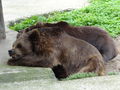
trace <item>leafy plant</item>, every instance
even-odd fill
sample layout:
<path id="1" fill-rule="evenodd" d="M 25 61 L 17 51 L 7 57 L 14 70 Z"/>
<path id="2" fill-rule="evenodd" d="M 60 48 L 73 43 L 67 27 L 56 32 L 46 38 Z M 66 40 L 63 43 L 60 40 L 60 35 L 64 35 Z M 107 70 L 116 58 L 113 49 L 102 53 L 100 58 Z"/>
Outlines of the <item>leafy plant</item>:
<path id="1" fill-rule="evenodd" d="M 74 26 L 95 26 L 100 27 L 104 29 L 113 37 L 117 37 L 120 33 L 120 0 L 91 0 L 91 4 L 88 6 L 84 8 L 80 9 L 73 10 L 69 11 L 57 11 L 42 15 L 33 16 L 20 21 L 19 23 L 14 23 L 14 24 L 9 26 L 11 30 L 12 29 L 17 31 L 20 30 L 25 29 L 25 28 L 35 24 L 35 23 L 40 22 L 47 22 L 52 23 L 60 21 L 65 21 Z"/>

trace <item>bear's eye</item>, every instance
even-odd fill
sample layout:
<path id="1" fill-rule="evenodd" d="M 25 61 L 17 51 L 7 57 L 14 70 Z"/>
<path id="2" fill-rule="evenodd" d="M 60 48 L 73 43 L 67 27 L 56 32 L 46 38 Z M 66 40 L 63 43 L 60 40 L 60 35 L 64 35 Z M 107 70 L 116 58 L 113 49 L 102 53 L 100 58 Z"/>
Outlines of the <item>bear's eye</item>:
<path id="1" fill-rule="evenodd" d="M 22 48 L 22 46 L 23 45 L 19 44 L 15 47 L 20 48 Z"/>

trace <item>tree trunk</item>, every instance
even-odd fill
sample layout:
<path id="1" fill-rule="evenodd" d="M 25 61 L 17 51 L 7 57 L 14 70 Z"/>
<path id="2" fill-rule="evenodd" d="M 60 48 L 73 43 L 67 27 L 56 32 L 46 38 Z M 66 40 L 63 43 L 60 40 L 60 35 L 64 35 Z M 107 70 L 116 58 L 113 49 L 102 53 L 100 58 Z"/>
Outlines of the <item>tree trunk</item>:
<path id="1" fill-rule="evenodd" d="M 2 1 L 0 0 L 0 40 L 5 39 L 6 38 L 5 31 L 4 23 L 3 14 L 2 5 Z"/>

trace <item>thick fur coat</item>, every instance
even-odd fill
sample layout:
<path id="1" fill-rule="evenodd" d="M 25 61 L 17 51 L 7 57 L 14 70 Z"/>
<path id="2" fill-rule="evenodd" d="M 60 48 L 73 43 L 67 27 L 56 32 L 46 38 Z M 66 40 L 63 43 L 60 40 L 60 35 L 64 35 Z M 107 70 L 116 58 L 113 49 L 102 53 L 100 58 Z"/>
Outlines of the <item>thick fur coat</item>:
<path id="1" fill-rule="evenodd" d="M 117 56 L 118 52 L 117 51 L 113 40 L 106 31 L 101 29 L 97 27 L 89 26 L 83 26 L 77 27 L 71 26 L 67 23 L 62 21 L 61 22 L 50 24 L 52 23 L 37 23 L 37 24 L 27 28 L 27 29 L 24 30 L 19 32 L 17 36 L 18 38 L 23 32 L 27 32 L 32 30 L 36 28 L 47 27 L 58 27 L 65 31 L 68 34 L 76 38 L 81 39 L 91 44 L 97 48 L 103 57 L 104 61 L 108 61 L 112 59 L 116 56 Z"/>
<path id="2" fill-rule="evenodd" d="M 58 79 L 65 78 L 72 74 L 80 72 L 94 72 L 98 74 L 99 75 L 104 75 L 105 71 L 104 70 L 104 62 L 102 57 L 98 50 L 92 45 L 82 40 L 75 38 L 68 34 L 62 29 L 58 27 L 41 27 L 43 28 L 35 29 L 34 29 L 26 33 L 22 33 L 16 41 L 14 42 L 12 50 L 9 51 L 9 53 L 12 58 L 8 60 L 8 64 L 11 65 L 21 66 L 44 67 L 48 67 L 52 69 L 55 75 Z"/>

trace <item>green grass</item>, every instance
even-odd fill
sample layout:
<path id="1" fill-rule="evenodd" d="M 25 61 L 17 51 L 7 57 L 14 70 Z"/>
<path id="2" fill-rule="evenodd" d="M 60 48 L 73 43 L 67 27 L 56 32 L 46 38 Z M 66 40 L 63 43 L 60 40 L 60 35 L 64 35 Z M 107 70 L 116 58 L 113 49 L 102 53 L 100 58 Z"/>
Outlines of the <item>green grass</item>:
<path id="1" fill-rule="evenodd" d="M 9 26 L 11 30 L 12 29 L 17 31 L 20 30 L 25 29 L 25 28 L 30 26 L 38 22 L 49 22 L 51 23 L 61 21 L 65 21 L 74 26 L 96 26 L 100 27 L 104 29 L 113 37 L 117 37 L 120 33 L 120 0 L 91 0 L 91 4 L 88 6 L 84 8 L 80 9 L 73 10 L 69 11 L 57 11 L 49 13 L 50 14 L 42 15 L 32 16 L 32 17 L 24 19 L 25 20 L 20 20 L 19 22 L 15 23 L 13 23 Z"/>
<path id="2" fill-rule="evenodd" d="M 71 75 L 70 76 L 62 80 L 69 80 L 80 79 L 89 77 L 93 77 L 98 76 L 97 74 L 93 73 L 79 73 Z M 118 75 L 120 73 L 116 72 L 110 72 L 106 75 Z"/>

